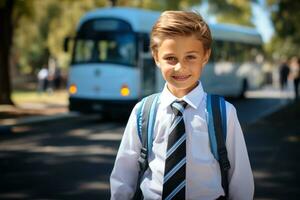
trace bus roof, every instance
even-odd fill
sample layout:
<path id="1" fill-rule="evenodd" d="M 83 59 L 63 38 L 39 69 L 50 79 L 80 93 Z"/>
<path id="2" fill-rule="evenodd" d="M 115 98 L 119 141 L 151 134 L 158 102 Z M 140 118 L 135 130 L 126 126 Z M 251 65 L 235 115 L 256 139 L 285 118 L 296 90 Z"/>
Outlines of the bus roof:
<path id="1" fill-rule="evenodd" d="M 107 8 L 97 9 L 93 11 L 89 12 L 81 18 L 78 28 L 79 29 L 83 23 L 89 20 L 101 17 L 110 18 L 119 18 L 124 20 L 128 22 L 132 27 L 135 32 L 145 32 L 147 33 L 151 31 L 152 27 L 157 19 L 159 18 L 160 14 L 160 12 L 153 11 L 141 9 L 124 7 L 110 7 L 112 8 Z"/>
<path id="2" fill-rule="evenodd" d="M 136 8 L 120 7 L 112 7 L 108 8 L 102 8 L 91 11 L 84 15 L 81 19 L 77 28 L 79 30 L 83 23 L 90 20 L 103 17 L 108 18 L 118 18 L 127 21 L 132 27 L 134 32 L 143 32 L 147 33 L 151 31 L 152 27 L 156 21 L 159 17 L 161 13 L 157 11 L 153 11 Z M 253 44 L 262 44 L 262 39 L 260 35 L 257 30 L 253 28 L 240 26 L 236 25 L 214 23 L 216 24 L 209 24 L 212 34 L 213 39 L 217 40 L 221 40 L 234 41 Z"/>
<path id="3" fill-rule="evenodd" d="M 248 27 L 241 26 L 230 24 L 221 24 L 215 23 L 217 24 L 209 24 L 212 34 L 213 39 L 219 40 L 223 40 L 240 42 L 254 44 L 262 44 L 262 38 L 261 36 L 256 29 Z"/>

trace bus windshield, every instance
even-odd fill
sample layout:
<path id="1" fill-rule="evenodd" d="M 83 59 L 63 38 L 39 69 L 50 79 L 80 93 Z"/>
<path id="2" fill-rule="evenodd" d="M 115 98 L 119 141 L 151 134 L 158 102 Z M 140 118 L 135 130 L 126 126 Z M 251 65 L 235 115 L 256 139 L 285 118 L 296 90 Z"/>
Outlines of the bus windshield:
<path id="1" fill-rule="evenodd" d="M 113 63 L 132 66 L 135 66 L 137 58 L 136 53 L 136 37 L 134 33 L 127 27 L 127 23 L 117 20 L 113 20 L 111 19 L 107 20 L 101 19 L 90 21 L 85 23 L 79 31 L 76 38 L 73 57 L 72 62 L 73 64 L 92 63 L 100 63 L 104 62 L 109 63 Z"/>

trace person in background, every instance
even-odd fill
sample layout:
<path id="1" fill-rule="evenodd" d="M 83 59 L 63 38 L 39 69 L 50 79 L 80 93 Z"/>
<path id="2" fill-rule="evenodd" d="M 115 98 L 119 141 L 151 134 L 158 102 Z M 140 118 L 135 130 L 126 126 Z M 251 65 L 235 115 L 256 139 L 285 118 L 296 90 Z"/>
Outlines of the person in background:
<path id="1" fill-rule="evenodd" d="M 37 75 L 38 81 L 38 91 L 39 93 L 44 92 L 47 90 L 48 80 L 48 69 L 47 65 L 43 65 L 43 66 L 40 70 Z"/>
<path id="2" fill-rule="evenodd" d="M 280 86 L 281 90 L 285 90 L 287 87 L 288 80 L 288 76 L 290 72 L 290 68 L 289 67 L 288 62 L 287 60 L 283 60 L 283 61 L 279 68 L 280 78 Z"/>
<path id="3" fill-rule="evenodd" d="M 299 97 L 299 89 L 300 73 L 300 59 L 298 57 L 294 57 L 291 59 L 290 66 L 290 73 L 289 78 L 293 80 L 294 88 L 295 99 L 296 101 Z"/>
<path id="4" fill-rule="evenodd" d="M 59 67 L 57 67 L 55 68 L 54 77 L 54 88 L 56 89 L 60 89 L 61 83 L 61 71 Z"/>

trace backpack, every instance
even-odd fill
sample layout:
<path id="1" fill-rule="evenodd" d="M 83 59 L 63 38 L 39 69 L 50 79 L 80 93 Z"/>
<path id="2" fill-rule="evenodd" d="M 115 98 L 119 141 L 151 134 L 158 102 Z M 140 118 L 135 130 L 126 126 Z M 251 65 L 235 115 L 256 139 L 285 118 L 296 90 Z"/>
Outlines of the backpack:
<path id="1" fill-rule="evenodd" d="M 222 180 L 222 186 L 224 190 L 225 194 L 225 199 L 228 199 L 228 171 L 230 168 L 230 164 L 227 156 L 227 152 L 225 144 L 226 142 L 227 129 L 226 124 L 226 109 L 225 102 L 224 98 L 217 95 L 207 94 L 207 99 L 206 106 L 208 114 L 208 128 L 211 151 L 215 159 L 219 162 Z M 144 173 L 148 168 L 148 155 L 152 148 L 153 136 L 153 131 L 159 97 L 161 93 L 157 93 L 146 97 L 142 99 L 141 103 L 137 111 L 137 130 L 139 138 L 142 144 L 141 152 L 138 161 L 140 170 L 139 171 L 137 185 L 135 194 L 132 200 L 139 200 L 143 199 L 142 190 L 141 192 L 140 186 L 141 180 Z"/>

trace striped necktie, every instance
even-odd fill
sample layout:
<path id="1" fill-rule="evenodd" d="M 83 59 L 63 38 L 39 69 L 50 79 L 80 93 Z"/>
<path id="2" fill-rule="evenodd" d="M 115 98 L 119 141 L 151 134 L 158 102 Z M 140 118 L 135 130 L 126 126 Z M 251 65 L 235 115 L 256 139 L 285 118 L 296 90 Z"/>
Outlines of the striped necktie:
<path id="1" fill-rule="evenodd" d="M 186 181 L 185 183 L 186 169 L 186 138 L 185 127 L 183 117 L 183 112 L 187 104 L 186 102 L 182 101 L 174 101 L 171 105 L 175 116 L 171 125 L 168 138 L 168 143 L 166 156 L 165 167 L 163 188 L 162 199 L 166 200 L 175 199 L 181 200 L 185 199 L 185 189 Z"/>

